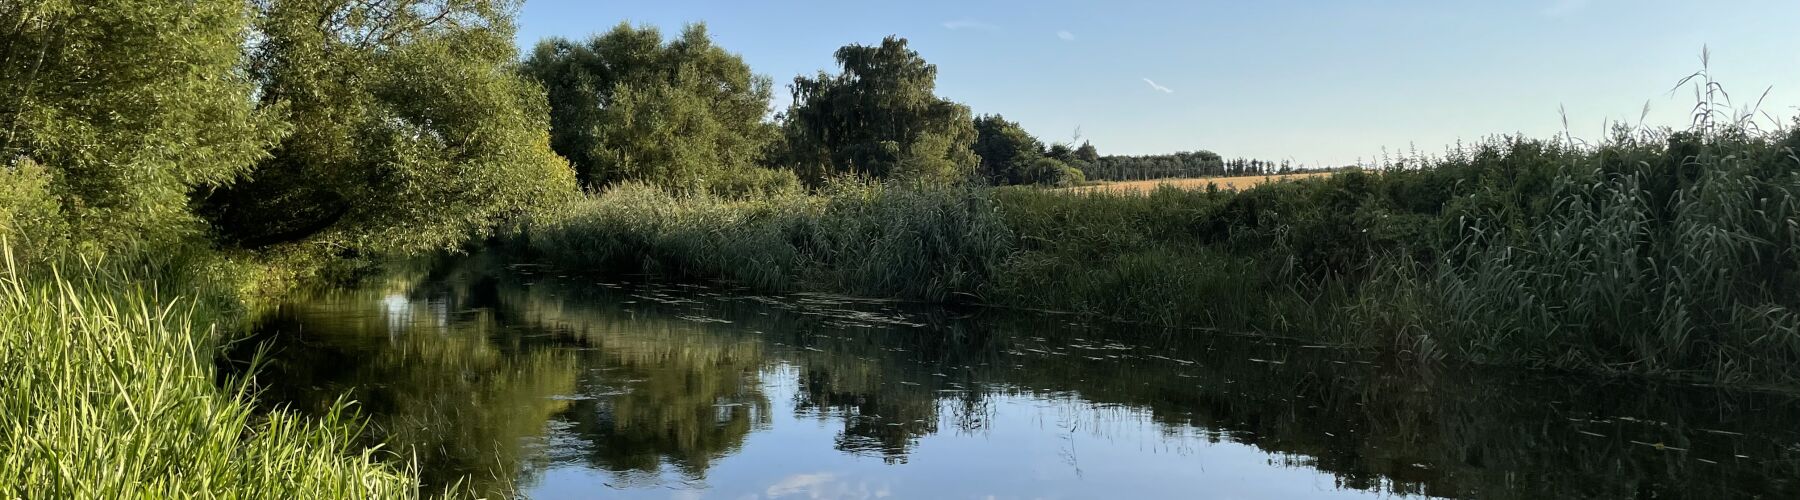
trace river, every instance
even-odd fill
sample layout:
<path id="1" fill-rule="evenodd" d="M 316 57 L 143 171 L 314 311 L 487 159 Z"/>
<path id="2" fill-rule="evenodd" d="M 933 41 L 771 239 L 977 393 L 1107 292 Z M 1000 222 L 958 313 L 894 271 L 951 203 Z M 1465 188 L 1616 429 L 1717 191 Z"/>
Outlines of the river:
<path id="1" fill-rule="evenodd" d="M 1171 330 L 1087 321 L 1068 315 L 905 304 L 812 294 L 767 295 L 729 288 L 581 275 L 475 257 L 408 266 L 358 286 L 300 294 L 255 322 L 255 334 L 221 364 L 239 375 L 256 352 L 265 356 L 255 379 L 267 409 L 324 413 L 342 398 L 368 419 L 363 440 L 414 459 L 430 491 L 451 485 L 483 495 L 540 498 L 1295 498 L 1402 496 L 1510 498 L 1583 497 L 1800 498 L 1800 399 L 1786 394 L 1485 368 L 1416 366 L 1323 346 L 1198 330 Z"/>

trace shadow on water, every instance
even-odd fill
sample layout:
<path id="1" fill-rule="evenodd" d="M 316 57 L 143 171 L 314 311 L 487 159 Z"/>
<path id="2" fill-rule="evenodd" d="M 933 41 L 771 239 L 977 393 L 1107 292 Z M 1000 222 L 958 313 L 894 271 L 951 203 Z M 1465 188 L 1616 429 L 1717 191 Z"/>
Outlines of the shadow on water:
<path id="1" fill-rule="evenodd" d="M 1324 482 L 1306 495 L 1401 494 L 1452 497 L 1727 497 L 1800 495 L 1800 403 L 1791 395 L 1470 369 L 1407 373 L 1334 350 L 1233 336 L 1083 324 L 1068 316 L 930 308 L 818 295 L 761 296 L 722 288 L 618 282 L 505 266 L 480 256 L 403 270 L 356 289 L 326 290 L 286 304 L 259 322 L 256 338 L 271 354 L 257 378 L 267 404 L 318 413 L 345 396 L 370 420 L 364 438 L 416 459 L 430 487 L 460 482 L 485 495 L 573 496 L 578 492 L 668 497 L 670 490 L 779 496 L 818 487 L 825 474 L 796 474 L 807 466 L 855 476 L 901 496 L 1002 494 L 1086 496 L 1082 490 L 1156 496 L 1224 487 L 1217 477 L 1297 473 Z M 240 368 L 259 342 L 246 342 L 226 365 Z M 1238 492 L 1286 495 L 1273 484 L 1258 483 Z M 929 486 L 896 478 L 942 470 Z"/>

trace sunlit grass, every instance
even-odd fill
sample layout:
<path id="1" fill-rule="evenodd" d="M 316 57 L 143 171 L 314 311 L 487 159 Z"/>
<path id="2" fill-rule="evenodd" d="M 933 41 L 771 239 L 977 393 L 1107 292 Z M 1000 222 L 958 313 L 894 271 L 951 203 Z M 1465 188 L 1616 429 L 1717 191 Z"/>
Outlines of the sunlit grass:
<path id="1" fill-rule="evenodd" d="M 212 360 L 219 333 L 206 308 L 190 299 L 161 297 L 119 275 L 100 268 L 32 274 L 14 265 L 9 252 L 0 281 L 0 498 L 403 498 L 415 495 L 414 480 L 381 461 L 380 450 L 353 449 L 354 423 L 341 404 L 321 419 L 281 412 L 254 412 L 243 384 L 216 385 Z"/>

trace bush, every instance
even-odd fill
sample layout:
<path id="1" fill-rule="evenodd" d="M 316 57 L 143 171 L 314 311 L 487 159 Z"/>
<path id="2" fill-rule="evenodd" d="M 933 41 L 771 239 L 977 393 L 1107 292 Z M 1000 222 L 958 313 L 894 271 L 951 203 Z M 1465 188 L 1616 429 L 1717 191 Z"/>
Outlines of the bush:
<path id="1" fill-rule="evenodd" d="M 60 202 L 51 194 L 49 173 L 34 162 L 27 159 L 15 167 L 0 167 L 0 238 L 4 238 L 15 248 L 21 249 L 18 256 L 26 262 L 39 262 L 67 247 L 68 233 L 60 208 Z"/>

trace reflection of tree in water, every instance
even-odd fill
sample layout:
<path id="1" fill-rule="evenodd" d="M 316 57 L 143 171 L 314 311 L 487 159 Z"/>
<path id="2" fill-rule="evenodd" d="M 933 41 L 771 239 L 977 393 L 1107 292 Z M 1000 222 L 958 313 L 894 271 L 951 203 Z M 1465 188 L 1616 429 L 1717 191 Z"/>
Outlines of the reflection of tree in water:
<path id="1" fill-rule="evenodd" d="M 624 473 L 659 473 L 665 463 L 690 480 L 703 479 L 711 462 L 736 451 L 751 431 L 768 425 L 768 402 L 759 392 L 755 369 L 738 359 L 719 359 L 712 363 L 646 365 L 628 361 L 602 360 L 603 371 L 591 371 L 582 383 L 582 394 L 602 396 L 580 401 L 558 417 L 571 423 L 569 431 L 582 441 L 580 455 L 595 468 Z M 632 476 L 623 473 L 618 478 L 628 481 Z M 673 355 L 665 361 L 688 358 Z"/>
<path id="2" fill-rule="evenodd" d="M 904 463 L 906 454 L 919 438 L 936 433 L 938 429 L 937 401 L 932 395 L 883 385 L 879 376 L 862 373 L 848 374 L 827 369 L 808 368 L 802 374 L 796 404 L 797 411 L 823 418 L 836 418 L 843 421 L 843 429 L 835 440 L 838 449 L 857 454 L 879 454 L 887 463 Z"/>
<path id="3" fill-rule="evenodd" d="M 658 315 L 640 315 L 622 310 L 616 297 L 594 303 L 581 290 L 546 282 L 529 287 L 507 287 L 501 289 L 501 301 L 517 321 L 549 328 L 585 347 L 587 370 L 580 381 L 579 400 L 558 417 L 581 443 L 566 458 L 583 460 L 598 469 L 614 472 L 619 483 L 659 482 L 665 465 L 689 480 L 702 480 L 711 463 L 738 450 L 749 433 L 769 425 L 769 402 L 761 391 L 760 371 L 764 364 L 761 346 L 753 337 L 717 331 L 703 322 Z"/>
<path id="4" fill-rule="evenodd" d="M 428 492 L 459 482 L 469 493 L 490 497 L 512 496 L 519 478 L 528 476 L 539 467 L 520 444 L 543 439 L 547 418 L 565 409 L 566 402 L 551 397 L 574 389 L 579 368 L 572 353 L 542 350 L 518 351 L 492 339 L 499 329 L 491 317 L 481 313 L 467 314 L 448 322 L 449 303 L 373 293 L 343 293 L 319 297 L 299 305 L 288 305 L 263 320 L 258 330 L 275 354 L 258 375 L 259 380 L 286 382 L 267 384 L 260 401 L 321 413 L 340 397 L 358 402 L 356 410 L 369 418 L 362 438 L 369 445 L 384 444 L 402 460 L 416 460 Z"/>
<path id="5" fill-rule="evenodd" d="M 569 279 L 522 282 L 514 272 L 460 270 L 433 274 L 432 303 L 409 302 L 407 314 L 382 314 L 379 294 L 355 301 L 321 300 L 282 312 L 289 330 L 366 332 L 323 342 L 289 338 L 308 354 L 279 353 L 269 375 L 303 382 L 271 385 L 271 392 L 303 409 L 319 409 L 344 392 L 364 402 L 378 434 L 413 443 L 434 480 L 475 472 L 478 486 L 495 476 L 529 475 L 538 467 L 516 443 L 540 439 L 547 420 L 579 443 L 550 445 L 550 460 L 584 463 L 611 472 L 627 485 L 659 480 L 669 471 L 694 481 L 771 419 L 759 374 L 778 363 L 800 378 L 795 403 L 802 416 L 842 420 L 837 448 L 902 463 L 921 438 L 940 432 L 979 432 L 988 425 L 992 398 L 1013 395 L 1068 404 L 1064 411 L 1088 424 L 1115 408 L 1123 418 L 1149 418 L 1169 432 L 1255 446 L 1285 463 L 1333 474 L 1340 487 L 1395 493 L 1485 497 L 1786 496 L 1800 489 L 1800 412 L 1791 396 L 1463 371 L 1429 375 L 1389 372 L 1348 356 L 1213 334 L 1079 327 L 1058 316 L 993 314 L 967 321 L 943 317 L 941 312 L 908 318 L 925 326 L 893 326 L 824 302 L 789 303 L 740 297 L 711 297 L 708 290 L 613 288 Z M 382 349 L 358 348 L 356 342 L 395 343 Z"/>

